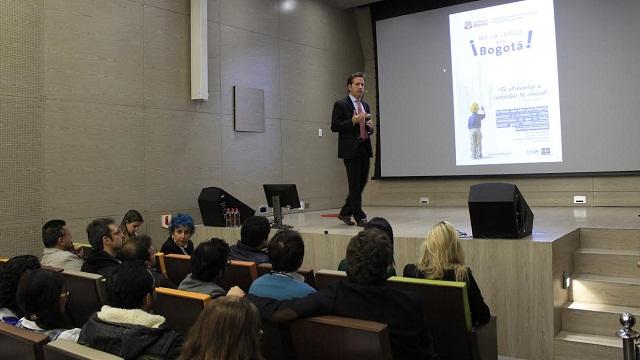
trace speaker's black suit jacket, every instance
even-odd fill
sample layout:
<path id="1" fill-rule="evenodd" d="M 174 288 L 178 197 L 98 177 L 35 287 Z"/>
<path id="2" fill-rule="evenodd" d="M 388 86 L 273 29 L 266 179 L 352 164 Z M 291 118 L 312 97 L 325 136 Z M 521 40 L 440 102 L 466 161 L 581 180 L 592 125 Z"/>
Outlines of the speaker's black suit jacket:
<path id="1" fill-rule="evenodd" d="M 363 154 L 359 154 L 359 145 L 362 141 L 364 146 L 368 151 L 368 157 L 371 157 L 373 153 L 372 151 L 371 142 L 369 138 L 363 141 L 359 139 L 359 124 L 353 124 L 352 117 L 355 111 L 355 108 L 349 96 L 337 101 L 336 101 L 333 108 L 331 130 L 339 133 L 338 152 L 338 158 L 345 159 L 352 159 Z M 362 101 L 363 108 L 366 113 L 370 112 L 369 106 L 366 102 Z M 374 129 L 366 127 L 370 136 Z"/>

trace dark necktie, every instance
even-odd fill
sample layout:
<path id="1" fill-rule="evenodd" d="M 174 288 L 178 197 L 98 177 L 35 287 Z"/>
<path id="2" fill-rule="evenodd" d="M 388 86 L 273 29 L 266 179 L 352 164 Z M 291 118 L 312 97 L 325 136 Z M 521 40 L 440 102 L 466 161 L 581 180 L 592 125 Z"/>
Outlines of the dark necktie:
<path id="1" fill-rule="evenodd" d="M 360 129 L 360 133 L 359 138 L 364 140 L 368 138 L 369 137 L 365 127 L 365 121 L 361 121 L 359 124 Z M 364 112 L 363 107 L 360 100 L 358 99 L 357 98 L 356 103 L 357 107 L 356 107 L 358 115 Z"/>

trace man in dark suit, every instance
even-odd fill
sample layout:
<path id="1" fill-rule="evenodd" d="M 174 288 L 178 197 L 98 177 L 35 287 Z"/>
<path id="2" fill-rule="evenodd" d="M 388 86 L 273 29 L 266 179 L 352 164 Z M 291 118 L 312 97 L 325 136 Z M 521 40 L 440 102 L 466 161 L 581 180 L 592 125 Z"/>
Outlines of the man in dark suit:
<path id="1" fill-rule="evenodd" d="M 331 131 L 339 133 L 338 158 L 343 159 L 347 173 L 349 193 L 337 219 L 348 225 L 355 225 L 350 216 L 353 216 L 358 226 L 364 227 L 367 222 L 366 215 L 362 210 L 362 192 L 367 182 L 369 171 L 370 159 L 373 153 L 370 138 L 373 131 L 373 124 L 369 114 L 369 105 L 361 99 L 364 93 L 365 73 L 357 72 L 347 78 L 348 96 L 335 102 L 332 114 Z"/>

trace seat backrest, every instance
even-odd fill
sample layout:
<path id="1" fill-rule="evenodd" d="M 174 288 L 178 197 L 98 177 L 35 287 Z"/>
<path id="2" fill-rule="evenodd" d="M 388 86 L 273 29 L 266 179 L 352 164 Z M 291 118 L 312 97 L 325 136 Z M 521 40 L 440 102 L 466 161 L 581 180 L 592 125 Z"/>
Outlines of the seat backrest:
<path id="1" fill-rule="evenodd" d="M 443 359 L 460 360 L 473 359 L 472 350 L 472 326 L 467 293 L 466 283 L 462 282 L 421 279 L 398 277 L 390 277 L 387 283 L 393 287 L 418 294 L 423 301 L 425 320 L 431 330 L 436 351 Z"/>
<path id="2" fill-rule="evenodd" d="M 42 348 L 49 340 L 48 336 L 44 334 L 16 327 L 0 322 L 0 359 L 12 359 L 43 360 L 43 352 Z"/>
<path id="3" fill-rule="evenodd" d="M 315 288 L 315 275 L 313 269 L 298 269 L 296 272 L 304 277 L 304 281 L 309 285 Z M 272 264 L 268 263 L 257 264 L 257 276 L 259 277 L 265 274 L 270 272 L 272 269 Z"/>
<path id="4" fill-rule="evenodd" d="M 235 260 L 231 260 L 221 277 L 214 281 L 223 288 L 228 291 L 233 286 L 239 286 L 243 291 L 248 292 L 252 282 L 257 278 L 257 267 L 255 263 L 251 262 Z"/>
<path id="5" fill-rule="evenodd" d="M 332 283 L 339 280 L 346 279 L 346 271 L 330 270 L 323 269 L 319 270 L 315 273 L 315 284 L 316 289 L 320 290 L 328 287 Z"/>
<path id="6" fill-rule="evenodd" d="M 166 269 L 164 261 L 164 255 L 166 255 L 162 252 L 158 252 L 154 254 L 155 260 L 155 268 L 158 272 L 163 274 L 163 275 L 167 276 L 166 271 Z"/>
<path id="7" fill-rule="evenodd" d="M 95 349 L 71 341 L 58 339 L 45 345 L 43 349 L 44 355 L 44 360 L 122 360 L 123 358 Z"/>
<path id="8" fill-rule="evenodd" d="M 163 257 L 163 262 L 165 267 L 166 275 L 172 283 L 178 286 L 184 279 L 188 274 L 192 272 L 191 265 L 191 258 L 189 255 L 169 254 L 165 254 Z"/>
<path id="9" fill-rule="evenodd" d="M 212 298 L 205 294 L 181 290 L 158 287 L 155 291 L 154 312 L 165 317 L 168 325 L 176 331 L 182 334 L 186 334 L 191 327 L 195 322 L 200 313 Z"/>
<path id="10" fill-rule="evenodd" d="M 290 326 L 292 342 L 296 359 L 315 360 L 327 359 L 338 360 L 356 359 L 379 360 L 392 360 L 388 328 L 386 324 L 370 321 L 333 316 L 319 316 L 295 321 Z"/>
<path id="11" fill-rule="evenodd" d="M 67 302 L 67 309 L 69 316 L 76 327 L 82 327 L 93 313 L 99 310 L 106 302 L 105 282 L 102 275 L 77 271 L 63 271 L 62 274 L 65 278 L 66 284 L 70 292 L 70 296 Z"/>

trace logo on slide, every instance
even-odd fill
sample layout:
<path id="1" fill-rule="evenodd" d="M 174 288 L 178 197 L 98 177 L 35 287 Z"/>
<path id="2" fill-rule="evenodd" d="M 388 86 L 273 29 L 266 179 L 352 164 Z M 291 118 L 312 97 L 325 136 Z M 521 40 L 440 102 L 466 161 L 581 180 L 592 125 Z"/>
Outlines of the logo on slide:
<path id="1" fill-rule="evenodd" d="M 466 21 L 464 24 L 464 28 L 467 29 L 471 29 L 472 27 L 472 22 L 470 21 Z"/>

